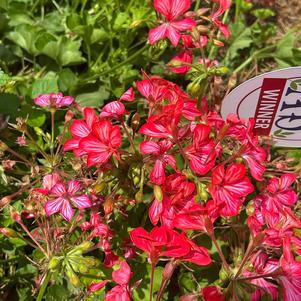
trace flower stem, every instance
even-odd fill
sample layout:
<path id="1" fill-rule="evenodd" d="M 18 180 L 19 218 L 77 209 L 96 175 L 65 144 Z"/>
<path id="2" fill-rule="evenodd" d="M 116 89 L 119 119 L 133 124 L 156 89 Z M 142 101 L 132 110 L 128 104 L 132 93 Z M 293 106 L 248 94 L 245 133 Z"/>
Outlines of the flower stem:
<path id="1" fill-rule="evenodd" d="M 40 301 L 42 300 L 44 295 L 49 282 L 51 278 L 51 273 L 52 272 L 48 271 L 45 278 L 44 279 L 39 291 L 39 293 L 37 297 L 36 301 Z"/>
<path id="2" fill-rule="evenodd" d="M 127 136 L 132 147 L 134 152 L 137 153 L 137 150 L 134 143 L 133 139 L 128 130 L 124 121 L 122 119 L 121 124 L 122 128 L 123 128 L 126 135 Z"/>
<path id="3" fill-rule="evenodd" d="M 152 301 L 153 295 L 153 290 L 154 278 L 155 266 L 152 262 L 151 266 L 151 270 L 150 281 L 150 295 L 149 300 Z"/>
<path id="4" fill-rule="evenodd" d="M 230 268 L 226 260 L 220 247 L 217 242 L 214 232 L 210 235 L 210 237 L 211 239 L 216 248 L 221 259 L 224 267 L 225 267 L 229 272 Z"/>
<path id="5" fill-rule="evenodd" d="M 53 110 L 51 110 L 51 152 L 53 155 L 54 143 L 54 119 L 55 111 Z"/>

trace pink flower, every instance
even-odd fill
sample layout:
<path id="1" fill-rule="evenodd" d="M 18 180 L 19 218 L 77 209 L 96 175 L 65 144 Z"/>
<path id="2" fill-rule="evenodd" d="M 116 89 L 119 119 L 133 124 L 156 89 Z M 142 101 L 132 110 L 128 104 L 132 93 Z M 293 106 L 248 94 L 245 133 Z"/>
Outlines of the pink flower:
<path id="1" fill-rule="evenodd" d="M 18 136 L 16 141 L 18 145 L 22 146 L 26 146 L 27 144 L 26 140 L 24 136 Z"/>
<path id="2" fill-rule="evenodd" d="M 291 250 L 291 241 L 289 237 L 284 239 L 283 246 L 283 255 L 280 261 L 282 268 L 284 272 L 284 276 L 280 276 L 279 278 L 281 282 L 284 293 L 283 300 L 286 301 L 297 301 L 301 300 L 301 262 L 295 260 Z"/>
<path id="3" fill-rule="evenodd" d="M 125 260 L 124 259 L 121 264 L 119 269 L 114 271 L 112 274 L 113 281 L 119 285 L 116 286 L 107 293 L 105 297 L 105 301 L 130 301 L 131 299 L 129 283 L 133 275 L 129 266 Z"/>
<path id="4" fill-rule="evenodd" d="M 57 183 L 51 190 L 51 194 L 56 198 L 51 200 L 46 203 L 45 208 L 46 214 L 49 216 L 56 213 L 60 212 L 60 213 L 67 221 L 71 220 L 74 214 L 74 210 L 70 204 L 70 200 L 79 210 L 83 209 L 93 206 L 87 194 L 77 194 L 81 189 L 81 185 L 78 181 L 74 180 L 70 180 L 68 183 L 68 188 L 61 182 Z"/>
<path id="5" fill-rule="evenodd" d="M 119 101 L 113 101 L 107 104 L 103 107 L 99 116 L 101 118 L 117 119 L 118 120 L 122 118 L 125 114 L 126 112 L 124 104 Z"/>
<path id="6" fill-rule="evenodd" d="M 46 94 L 42 94 L 38 96 L 38 97 L 34 99 L 35 104 L 36 104 L 43 107 L 44 106 L 46 106 L 50 108 L 60 108 L 62 107 L 71 105 L 74 101 L 74 100 L 75 99 L 70 96 L 63 96 L 63 94 L 59 92 L 60 93 L 55 94 L 55 93 Z"/>
<path id="7" fill-rule="evenodd" d="M 125 92 L 124 92 L 120 98 L 120 100 L 131 102 L 134 101 L 135 97 L 134 91 L 132 87 L 130 88 Z"/>
<path id="8" fill-rule="evenodd" d="M 108 281 L 106 279 L 105 281 L 95 282 L 91 283 L 88 288 L 87 290 L 90 292 L 92 292 L 92 293 L 100 290 L 105 286 Z"/>
<path id="9" fill-rule="evenodd" d="M 92 131 L 90 135 L 86 137 L 81 139 L 79 143 L 79 147 L 83 149 L 88 155 L 87 163 L 89 167 L 96 164 L 103 164 L 107 162 L 110 158 L 113 155 L 119 159 L 119 155 L 117 149 L 120 145 L 122 140 L 119 126 L 113 126 L 112 123 L 106 120 L 101 120 L 100 122 L 94 123 L 92 127 Z"/>
<path id="10" fill-rule="evenodd" d="M 34 188 L 34 190 L 39 192 L 40 193 L 45 195 L 49 195 L 51 191 L 52 188 L 58 183 L 60 179 L 58 174 L 57 173 L 54 173 L 47 175 L 43 177 L 43 183 L 42 181 L 43 188 Z"/>
<path id="11" fill-rule="evenodd" d="M 243 198 L 252 192 L 255 189 L 246 175 L 246 171 L 245 167 L 241 164 L 230 164 L 226 170 L 224 164 L 220 164 L 212 173 L 212 183 L 209 189 L 214 201 L 215 201 L 216 205 L 220 207 L 220 214 L 223 216 L 234 216 L 238 214 L 241 205 L 243 201 L 242 197 Z"/>
<path id="12" fill-rule="evenodd" d="M 218 10 L 211 15 L 211 19 L 219 29 L 224 35 L 227 39 L 230 37 L 230 33 L 229 28 L 218 19 L 224 12 L 230 8 L 231 4 L 231 0 L 218 0 L 219 4 L 219 6 Z"/>
<path id="13" fill-rule="evenodd" d="M 154 7 L 156 11 L 164 16 L 166 20 L 163 24 L 149 31 L 149 41 L 151 45 L 162 39 L 166 37 L 170 40 L 173 46 L 176 47 L 178 44 L 181 37 L 181 31 L 191 30 L 195 25 L 196 27 L 196 22 L 190 18 L 186 18 L 179 20 L 177 20 L 179 16 L 190 8 L 190 0 L 154 0 Z"/>

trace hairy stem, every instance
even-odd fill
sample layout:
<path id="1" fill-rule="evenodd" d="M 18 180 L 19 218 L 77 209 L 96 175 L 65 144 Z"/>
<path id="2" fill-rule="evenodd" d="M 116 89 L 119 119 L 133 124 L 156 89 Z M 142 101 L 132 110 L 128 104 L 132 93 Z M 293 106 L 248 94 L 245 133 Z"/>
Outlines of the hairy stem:
<path id="1" fill-rule="evenodd" d="M 36 301 L 40 301 L 42 300 L 44 295 L 49 282 L 51 278 L 51 273 L 52 272 L 48 271 L 44 279 L 39 291 Z"/>

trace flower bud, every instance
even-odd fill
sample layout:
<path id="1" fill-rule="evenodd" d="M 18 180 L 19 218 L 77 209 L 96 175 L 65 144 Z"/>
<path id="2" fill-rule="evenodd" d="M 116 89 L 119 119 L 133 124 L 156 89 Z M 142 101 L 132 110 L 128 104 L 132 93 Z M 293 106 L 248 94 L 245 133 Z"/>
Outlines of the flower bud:
<path id="1" fill-rule="evenodd" d="M 137 202 L 141 202 L 143 199 L 143 193 L 140 189 L 135 195 L 135 199 Z"/>
<path id="2" fill-rule="evenodd" d="M 104 209 L 105 215 L 109 215 L 113 210 L 114 206 L 114 202 L 113 199 L 109 198 L 107 199 L 106 199 L 103 205 Z"/>
<path id="3" fill-rule="evenodd" d="M 255 212 L 255 205 L 253 201 L 251 201 L 247 204 L 246 209 L 246 213 L 248 216 L 252 216 Z"/>
<path id="4" fill-rule="evenodd" d="M 0 140 L 0 151 L 4 151 L 3 152 L 7 150 L 8 148 L 8 147 L 4 142 Z"/>
<path id="5" fill-rule="evenodd" d="M 71 270 L 67 270 L 66 273 L 66 274 L 72 285 L 76 287 L 80 285 L 80 283 L 79 279 L 75 273 Z"/>
<path id="6" fill-rule="evenodd" d="M 154 185 L 154 195 L 155 197 L 158 202 L 162 202 L 163 198 L 163 193 L 161 187 L 158 185 Z"/>
<path id="7" fill-rule="evenodd" d="M 12 230 L 14 229 L 6 228 L 0 228 L 0 233 L 9 238 L 15 238 L 19 237 L 19 236 L 16 231 Z"/>
<path id="8" fill-rule="evenodd" d="M 140 124 L 140 118 L 141 120 L 139 113 L 136 112 L 133 116 L 131 120 L 131 127 L 135 133 L 138 129 Z"/>
<path id="9" fill-rule="evenodd" d="M 3 208 L 7 205 L 12 201 L 12 198 L 9 196 L 5 196 L 7 197 L 2 197 L 4 198 L 0 199 L 0 208 Z"/>
<path id="10" fill-rule="evenodd" d="M 86 241 L 82 243 L 75 248 L 82 251 L 83 251 L 83 252 L 88 250 L 89 249 L 94 245 L 93 242 L 89 241 Z"/>
<path id="11" fill-rule="evenodd" d="M 61 258 L 56 256 L 55 256 L 53 257 L 52 257 L 48 264 L 48 269 L 54 270 L 59 264 L 61 262 Z"/>
<path id="12" fill-rule="evenodd" d="M 68 110 L 65 116 L 65 123 L 69 122 L 74 117 L 75 113 L 73 111 L 69 110 Z"/>

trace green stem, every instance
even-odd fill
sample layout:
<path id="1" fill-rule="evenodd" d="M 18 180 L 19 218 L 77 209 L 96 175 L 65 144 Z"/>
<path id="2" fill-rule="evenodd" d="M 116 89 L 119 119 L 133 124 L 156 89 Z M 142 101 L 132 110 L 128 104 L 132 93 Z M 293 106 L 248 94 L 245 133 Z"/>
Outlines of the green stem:
<path id="1" fill-rule="evenodd" d="M 52 272 L 48 271 L 44 280 L 40 288 L 39 293 L 37 297 L 36 301 L 40 301 L 42 300 L 44 295 L 49 282 L 51 278 L 51 273 Z"/>
<path id="2" fill-rule="evenodd" d="M 276 46 L 274 45 L 270 46 L 269 46 L 262 49 L 253 53 L 249 58 L 236 68 L 233 72 L 233 74 L 240 72 L 240 71 L 251 63 L 256 57 L 262 53 L 270 51 L 269 55 L 264 56 L 264 57 L 268 57 L 273 55 L 273 50 L 274 50 Z"/>
<path id="3" fill-rule="evenodd" d="M 224 267 L 225 267 L 229 272 L 230 268 L 227 262 L 219 245 L 216 240 L 215 234 L 213 233 L 210 237 L 217 250 L 220 257 L 222 261 Z"/>
<path id="4" fill-rule="evenodd" d="M 119 64 L 116 65 L 110 69 L 107 70 L 99 74 L 97 74 L 88 78 L 85 80 L 84 81 L 86 82 L 91 80 L 96 79 L 100 77 L 108 74 L 122 67 L 135 59 L 141 55 L 149 46 L 147 44 L 142 48 L 140 49 L 135 53 Z"/>
<path id="5" fill-rule="evenodd" d="M 124 121 L 122 119 L 121 124 L 122 128 L 123 128 L 126 135 L 127 136 L 132 147 L 134 152 L 137 153 L 137 150 L 134 143 L 133 139 L 128 130 L 126 126 Z"/>
<path id="6" fill-rule="evenodd" d="M 153 290 L 154 278 L 155 266 L 152 262 L 151 266 L 151 270 L 150 283 L 150 295 L 149 300 L 152 301 L 153 295 Z"/>
<path id="7" fill-rule="evenodd" d="M 51 149 L 51 153 L 53 156 L 54 144 L 54 128 L 55 124 L 54 123 L 54 119 L 55 111 L 53 110 L 51 110 L 51 147 L 50 145 Z"/>
<path id="8" fill-rule="evenodd" d="M 209 60 L 211 60 L 215 57 L 217 49 L 219 48 L 213 44 L 212 44 L 208 57 Z M 230 9 L 228 9 L 225 13 L 223 17 L 222 22 L 223 23 L 225 24 L 228 18 L 229 13 Z M 218 41 L 221 35 L 221 31 L 218 31 L 217 35 L 217 39 Z"/>

